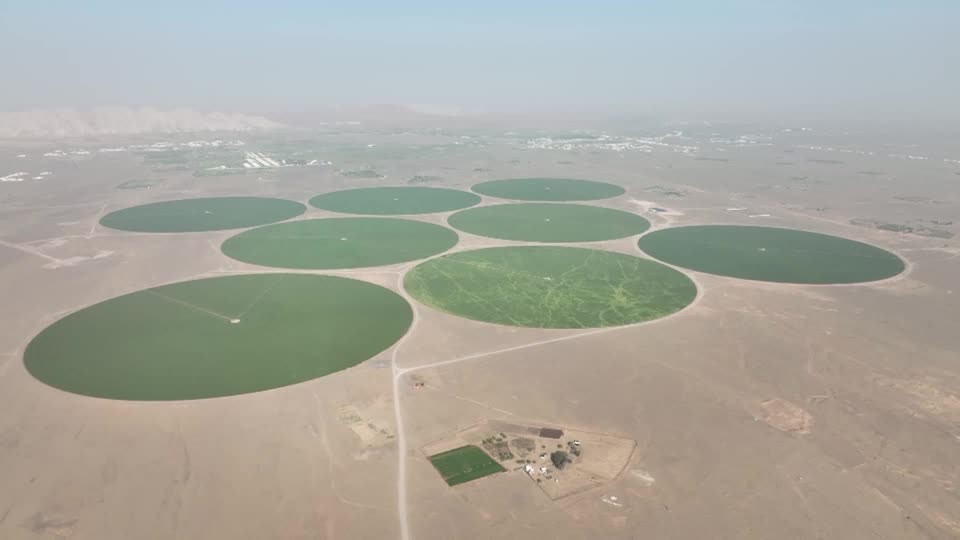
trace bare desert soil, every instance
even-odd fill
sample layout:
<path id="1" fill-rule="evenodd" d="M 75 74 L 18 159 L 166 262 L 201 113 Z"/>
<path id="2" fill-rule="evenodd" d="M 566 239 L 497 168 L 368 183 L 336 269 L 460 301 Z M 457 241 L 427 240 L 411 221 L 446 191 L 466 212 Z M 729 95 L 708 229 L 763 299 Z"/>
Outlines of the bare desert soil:
<path id="1" fill-rule="evenodd" d="M 841 164 L 813 161 L 837 156 L 781 142 L 767 147 L 730 149 L 714 162 L 679 153 L 565 152 L 490 145 L 462 156 L 378 160 L 384 179 L 344 177 L 333 168 L 296 168 L 238 176 L 194 177 L 186 171 L 150 172 L 130 153 L 84 159 L 30 157 L 27 165 L 13 148 L 0 152 L 0 175 L 26 168 L 53 171 L 49 179 L 0 185 L 0 538 L 84 540 L 394 538 L 738 538 L 950 539 L 960 537 L 960 286 L 960 245 L 957 240 L 886 231 L 849 223 L 854 219 L 960 221 L 954 168 L 941 164 L 844 154 Z M 700 289 L 695 303 L 669 318 L 635 326 L 585 331 L 522 329 L 465 320 L 417 304 L 414 328 L 399 345 L 351 369 L 293 386 L 242 396 L 180 402 L 127 402 L 81 397 L 45 386 L 25 372 L 21 352 L 36 333 L 68 312 L 127 292 L 190 278 L 269 270 L 231 260 L 218 247 L 233 231 L 181 234 L 140 234 L 106 230 L 96 223 L 105 212 L 152 201 L 194 196 L 257 195 L 304 201 L 319 193 L 347 187 L 402 184 L 416 174 L 443 175 L 440 186 L 464 188 L 486 179 L 539 176 L 594 178 L 623 185 L 627 195 L 595 204 L 645 213 L 655 229 L 673 224 L 731 223 L 793 227 L 861 240 L 894 251 L 909 263 L 905 274 L 882 282 L 844 286 L 800 286 L 761 283 L 690 273 Z M 564 427 L 574 432 L 607 434 L 636 443 L 624 468 L 599 485 L 554 501 L 521 471 L 510 471 L 450 488 L 422 452 L 425 446 L 491 420 Z M 398 289 L 405 265 L 332 272 Z M 641 256 L 635 238 L 583 244 Z M 160 186 L 146 190 L 114 189 L 132 178 L 163 178 Z M 460 248 L 519 244 L 461 234 Z M 301 219 L 335 215 L 311 208 Z M 344 157 L 343 169 L 367 166 Z M 443 224 L 444 214 L 416 218 Z"/>

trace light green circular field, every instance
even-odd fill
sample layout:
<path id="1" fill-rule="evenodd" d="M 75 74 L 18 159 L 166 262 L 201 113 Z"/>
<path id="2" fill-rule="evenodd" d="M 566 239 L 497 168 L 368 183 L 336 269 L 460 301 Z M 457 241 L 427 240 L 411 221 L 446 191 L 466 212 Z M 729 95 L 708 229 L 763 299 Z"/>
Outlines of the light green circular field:
<path id="1" fill-rule="evenodd" d="M 352 189 L 328 193 L 316 196 L 309 201 L 311 205 L 317 208 L 336 212 L 369 215 L 404 215 L 446 212 L 469 207 L 479 203 L 481 198 L 473 193 L 452 189 L 429 187 L 403 186 L 405 187 L 376 187 Z"/>
<path id="2" fill-rule="evenodd" d="M 493 197 L 508 199 L 530 201 L 577 201 L 596 200 L 616 197 L 625 193 L 624 188 L 613 184 L 587 180 L 556 178 L 520 178 L 489 181 L 474 185 L 471 189 L 477 193 Z"/>
<path id="3" fill-rule="evenodd" d="M 703 225 L 671 228 L 655 231 L 640 238 L 639 247 L 649 255 L 667 263 L 697 271 L 729 277 L 761 281 L 801 284 L 844 284 L 875 281 L 891 277 L 903 272 L 906 264 L 898 256 L 875 246 L 839 237 L 804 231 L 771 227 L 720 225 Z"/>
<path id="4" fill-rule="evenodd" d="M 105 398 L 131 400 L 184 400 L 234 395 L 277 388 L 317 378 L 359 364 L 391 346 L 407 331 L 413 319 L 410 305 L 394 292 L 373 284 L 345 278 L 302 274 L 255 274 L 195 280 L 153 288 L 110 299 L 71 314 L 48 327 L 33 339 L 24 353 L 25 366 L 34 377 L 51 386 L 77 394 Z"/>
<path id="5" fill-rule="evenodd" d="M 100 224 L 106 227 L 125 231 L 161 233 L 215 231 L 256 226 L 285 220 L 305 213 L 306 206 L 298 202 L 280 199 L 256 197 L 213 197 L 157 202 L 123 209 L 109 213 L 101 218 Z"/>
<path id="6" fill-rule="evenodd" d="M 261 227 L 242 232 L 226 240 L 220 248 L 229 257 L 248 263 L 272 267 L 298 269 L 333 269 L 356 268 L 387 265 L 421 259 L 447 251 L 458 243 L 458 236 L 454 231 L 438 225 L 405 219 L 356 217 L 300 220 Z"/>
<path id="7" fill-rule="evenodd" d="M 697 293 L 695 284 L 683 274 L 657 262 L 617 253 L 583 248 L 548 246 L 522 246 L 489 248 L 455 253 L 429 260 L 417 266 L 406 275 L 404 285 L 407 292 L 418 301 L 441 311 L 475 320 L 522 327 L 547 328 L 588 328 L 617 326 L 657 319 L 678 311 L 692 302 Z"/>
<path id="8" fill-rule="evenodd" d="M 450 216 L 447 222 L 456 229 L 476 235 L 508 240 L 539 242 L 585 242 L 615 239 L 642 233 L 649 228 L 650 223 L 642 217 L 628 212 L 586 205 L 553 203 L 520 203 L 485 206 L 460 211 Z"/>

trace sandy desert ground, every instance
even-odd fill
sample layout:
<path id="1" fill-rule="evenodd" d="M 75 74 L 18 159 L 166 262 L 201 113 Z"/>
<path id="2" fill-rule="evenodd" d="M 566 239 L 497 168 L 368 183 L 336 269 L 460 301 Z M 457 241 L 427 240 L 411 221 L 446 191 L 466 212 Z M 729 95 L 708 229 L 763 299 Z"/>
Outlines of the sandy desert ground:
<path id="1" fill-rule="evenodd" d="M 407 159 L 330 156 L 335 165 L 351 170 L 374 165 L 384 178 L 360 179 L 338 174 L 336 167 L 297 167 L 230 176 L 195 177 L 188 171 L 150 171 L 132 152 L 82 158 L 42 157 L 35 147 L 3 149 L 0 173 L 50 170 L 50 179 L 0 184 L 0 510 L 0 537 L 12 539 L 517 538 L 827 538 L 946 539 L 960 537 L 960 286 L 960 244 L 954 239 L 887 231 L 850 223 L 862 218 L 894 223 L 960 222 L 960 168 L 950 163 L 810 150 L 791 139 L 689 154 L 535 149 L 499 142 Z M 104 212 L 155 200 L 214 195 L 265 195 L 304 201 L 319 193 L 360 185 L 401 185 L 414 175 L 441 176 L 437 185 L 465 188 L 492 177 L 555 176 L 601 179 L 627 187 L 626 196 L 596 204 L 644 213 L 657 228 L 672 224 L 745 223 L 792 227 L 858 239 L 892 250 L 909 262 L 905 274 L 882 282 L 847 286 L 805 286 L 766 284 L 691 273 L 701 290 L 695 304 L 666 319 L 628 327 L 583 331 L 520 329 L 460 319 L 416 304 L 414 328 L 394 347 L 356 367 L 298 385 L 249 395 L 182 402 L 122 402 L 74 395 L 43 385 L 25 371 L 21 354 L 32 337 L 63 314 L 127 292 L 202 276 L 267 270 L 224 257 L 218 245 L 233 233 L 139 234 L 107 230 L 96 224 Z M 521 472 L 507 472 L 450 488 L 420 451 L 425 444 L 490 420 L 536 422 L 631 439 L 637 445 L 620 476 L 594 489 L 552 501 Z M 330 273 L 376 282 L 396 291 L 407 265 Z M 589 245 L 641 256 L 635 237 Z M 351 134 L 347 139 L 382 145 L 399 144 L 395 134 Z M 457 249 L 511 244 L 463 234 Z M 126 190 L 115 187 L 137 177 L 157 180 L 152 189 Z M 410 134 L 403 144 L 420 144 L 434 136 Z M 444 214 L 415 218 L 443 224 Z M 302 218 L 333 215 L 311 208 Z M 649 213 L 652 204 L 670 212 Z"/>

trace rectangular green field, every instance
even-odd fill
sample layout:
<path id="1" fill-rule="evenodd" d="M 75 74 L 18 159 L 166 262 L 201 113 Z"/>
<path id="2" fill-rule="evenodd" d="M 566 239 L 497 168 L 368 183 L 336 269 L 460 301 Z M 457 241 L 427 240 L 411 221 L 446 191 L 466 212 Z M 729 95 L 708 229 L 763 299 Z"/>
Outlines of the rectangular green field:
<path id="1" fill-rule="evenodd" d="M 471 481 L 489 475 L 506 471 L 503 467 L 476 446 L 468 445 L 441 453 L 430 457 L 430 461 L 448 484 L 452 486 Z"/>

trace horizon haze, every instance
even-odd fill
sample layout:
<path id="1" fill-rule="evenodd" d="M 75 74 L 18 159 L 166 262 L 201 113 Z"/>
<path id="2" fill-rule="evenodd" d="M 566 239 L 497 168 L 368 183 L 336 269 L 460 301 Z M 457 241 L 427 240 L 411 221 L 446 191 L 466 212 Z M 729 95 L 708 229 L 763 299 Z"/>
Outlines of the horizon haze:
<path id="1" fill-rule="evenodd" d="M 826 118 L 856 120 L 956 121 L 960 116 L 952 101 L 960 90 L 960 57 L 948 53 L 960 49 L 960 37 L 950 25 L 960 18 L 960 5 L 953 2 L 762 2 L 758 1 L 655 3 L 603 1 L 584 8 L 537 1 L 517 4 L 500 1 L 468 6 L 421 0 L 399 6 L 382 1 L 345 5 L 328 2 L 211 2 L 198 5 L 180 0 L 150 5 L 111 1 L 81 3 L 5 2 L 0 7 L 0 47 L 17 53 L 0 60 L 7 83 L 0 87 L 0 111 L 118 106 L 173 108 L 185 107 L 232 112 L 293 112 L 335 105 L 418 104 L 483 112 L 624 111 L 734 120 Z"/>

